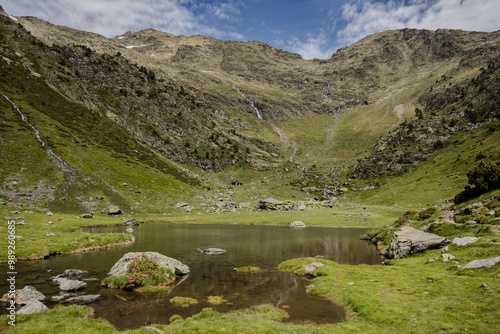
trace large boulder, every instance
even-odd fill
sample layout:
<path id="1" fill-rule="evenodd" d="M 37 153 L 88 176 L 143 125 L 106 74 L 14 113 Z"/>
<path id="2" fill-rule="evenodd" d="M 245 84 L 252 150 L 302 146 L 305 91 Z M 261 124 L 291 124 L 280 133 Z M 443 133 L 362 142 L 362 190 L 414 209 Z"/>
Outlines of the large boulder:
<path id="1" fill-rule="evenodd" d="M 424 232 L 407 226 L 403 226 L 400 231 L 395 232 L 386 252 L 386 257 L 391 258 L 398 259 L 408 255 L 423 251 L 429 249 L 435 249 L 444 246 L 450 242 L 447 238 L 433 234 Z"/>
<path id="2" fill-rule="evenodd" d="M 46 296 L 42 293 L 38 291 L 34 287 L 30 286 L 26 286 L 22 289 L 15 290 L 14 295 L 15 295 L 14 299 L 17 305 L 23 306 L 27 304 L 32 301 L 42 301 L 46 300 Z M 7 303 L 9 302 L 9 293 L 6 293 L 1 299 L 2 302 Z"/>
<path id="3" fill-rule="evenodd" d="M 129 252 L 122 256 L 122 258 L 115 263 L 108 274 L 112 276 L 126 276 L 128 272 L 128 265 L 131 260 L 137 256 L 146 255 L 148 258 L 155 259 L 159 266 L 165 268 L 176 275 L 187 275 L 190 271 L 188 266 L 175 259 L 166 256 L 156 252 Z"/>

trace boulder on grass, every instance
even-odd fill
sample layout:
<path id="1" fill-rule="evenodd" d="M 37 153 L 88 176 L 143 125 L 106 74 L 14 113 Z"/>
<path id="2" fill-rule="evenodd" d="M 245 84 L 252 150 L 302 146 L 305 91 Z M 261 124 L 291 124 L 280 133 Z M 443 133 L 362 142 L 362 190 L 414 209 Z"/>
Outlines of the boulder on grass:
<path id="1" fill-rule="evenodd" d="M 28 314 L 44 312 L 44 311 L 48 310 L 48 307 L 39 301 L 37 300 L 30 300 L 26 305 L 16 312 L 17 315 L 24 315 Z"/>
<path id="2" fill-rule="evenodd" d="M 431 233 L 427 233 L 407 226 L 403 226 L 400 231 L 395 232 L 386 252 L 386 257 L 396 259 L 429 249 L 435 249 L 444 246 L 450 242 L 447 238 L 436 235 Z"/>
<path id="3" fill-rule="evenodd" d="M 122 215 L 123 213 L 123 212 L 119 207 L 115 206 L 112 206 L 108 208 L 108 210 L 107 214 L 110 216 Z"/>
<path id="4" fill-rule="evenodd" d="M 465 266 L 464 265 L 463 269 L 472 269 L 485 268 L 489 268 L 493 266 L 497 263 L 500 262 L 500 256 L 497 257 L 479 260 L 475 260 L 470 262 Z"/>

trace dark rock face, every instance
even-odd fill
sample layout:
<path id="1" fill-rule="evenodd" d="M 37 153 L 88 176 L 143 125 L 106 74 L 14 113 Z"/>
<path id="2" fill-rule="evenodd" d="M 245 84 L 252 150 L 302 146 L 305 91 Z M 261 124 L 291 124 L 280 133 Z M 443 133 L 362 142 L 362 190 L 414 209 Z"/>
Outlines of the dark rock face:
<path id="1" fill-rule="evenodd" d="M 398 259 L 403 257 L 409 255 L 429 249 L 435 249 L 444 246 L 450 242 L 447 238 L 433 234 L 424 232 L 407 226 L 403 226 L 400 231 L 395 232 L 393 237 L 387 249 L 386 257 L 391 258 Z"/>

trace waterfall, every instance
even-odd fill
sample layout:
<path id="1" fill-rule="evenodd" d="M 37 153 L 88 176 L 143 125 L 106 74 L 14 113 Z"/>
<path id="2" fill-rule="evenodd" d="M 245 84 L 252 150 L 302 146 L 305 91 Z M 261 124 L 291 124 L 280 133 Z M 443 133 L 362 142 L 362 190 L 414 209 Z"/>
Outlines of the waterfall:
<path id="1" fill-rule="evenodd" d="M 14 108 L 20 115 L 22 120 L 32 129 L 33 129 L 36 138 L 45 150 L 49 155 L 54 157 L 66 167 L 70 168 L 70 166 L 61 158 L 54 153 L 46 144 L 42 139 L 39 134 L 39 131 L 31 124 L 30 124 L 25 116 L 19 109 L 17 105 L 11 101 L 8 97 L 3 94 L 2 95 L 5 99 L 11 103 Z"/>

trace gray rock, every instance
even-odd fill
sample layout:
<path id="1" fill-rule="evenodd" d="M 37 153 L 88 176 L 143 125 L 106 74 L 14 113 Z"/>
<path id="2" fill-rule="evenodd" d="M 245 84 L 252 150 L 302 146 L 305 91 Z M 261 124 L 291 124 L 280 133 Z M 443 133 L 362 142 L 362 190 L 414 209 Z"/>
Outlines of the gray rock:
<path id="1" fill-rule="evenodd" d="M 403 226 L 400 231 L 395 232 L 393 237 L 387 249 L 386 257 L 391 258 L 398 259 L 408 255 L 423 251 L 427 249 L 435 249 L 444 246 L 450 242 L 447 238 L 433 234 L 424 232 L 407 226 Z"/>
<path id="2" fill-rule="evenodd" d="M 68 269 L 64 271 L 64 273 L 60 276 L 67 277 L 76 276 L 80 276 L 84 274 L 88 273 L 88 271 L 76 269 Z"/>
<path id="3" fill-rule="evenodd" d="M 448 262 L 455 258 L 455 256 L 451 254 L 446 253 L 441 255 L 442 256 L 443 262 Z"/>
<path id="4" fill-rule="evenodd" d="M 89 219 L 94 217 L 93 214 L 94 213 L 85 213 L 87 214 L 82 214 L 80 217 L 82 218 Z"/>
<path id="5" fill-rule="evenodd" d="M 489 268 L 495 265 L 496 263 L 500 262 L 500 256 L 497 257 L 479 260 L 475 260 L 470 262 L 465 266 L 464 265 L 463 269 L 470 269 L 485 268 Z"/>
<path id="6" fill-rule="evenodd" d="M 37 300 L 30 300 L 26 305 L 16 312 L 17 315 L 24 315 L 28 314 L 44 312 L 44 311 L 48 310 L 48 307 L 44 305 L 44 304 Z"/>
<path id="7" fill-rule="evenodd" d="M 46 213 L 45 216 L 53 216 L 53 213 L 49 211 L 49 212 Z"/>
<path id="8" fill-rule="evenodd" d="M 132 228 L 128 228 L 127 227 L 126 232 L 131 233 L 135 232 L 134 231 L 134 229 Z"/>
<path id="9" fill-rule="evenodd" d="M 107 214 L 111 216 L 118 215 L 122 215 L 123 213 L 123 212 L 119 207 L 115 206 L 112 206 L 108 208 L 108 210 Z"/>
<path id="10" fill-rule="evenodd" d="M 455 213 L 457 214 L 455 215 L 469 215 L 471 214 L 476 210 L 482 207 L 483 206 L 482 203 L 478 202 L 476 203 L 475 203 L 463 208 Z"/>
<path id="11" fill-rule="evenodd" d="M 160 267 L 163 267 L 172 272 L 176 275 L 187 275 L 190 271 L 188 266 L 175 259 L 166 256 L 156 252 L 129 252 L 122 256 L 122 258 L 115 263 L 108 274 L 114 276 L 125 276 L 128 271 L 128 263 L 134 258 L 143 254 L 150 258 L 155 258 Z"/>
<path id="12" fill-rule="evenodd" d="M 87 287 L 87 283 L 77 280 L 72 280 L 64 278 L 55 278 L 52 280 L 59 284 L 59 289 L 62 291 L 66 291 L 70 292 L 73 291 L 77 291 L 85 289 Z"/>
<path id="13" fill-rule="evenodd" d="M 100 298 L 100 295 L 98 294 L 96 295 L 84 295 L 71 297 L 67 299 L 64 300 L 64 303 L 89 303 L 96 300 Z"/>
<path id="14" fill-rule="evenodd" d="M 135 226 L 138 226 L 139 224 L 139 222 L 134 218 L 129 220 L 124 221 L 124 223 L 123 224 Z"/>
<path id="15" fill-rule="evenodd" d="M 452 242 L 454 244 L 458 246 L 464 246 L 471 243 L 477 242 L 480 238 L 476 237 L 465 237 L 461 238 L 454 238 Z"/>
<path id="16" fill-rule="evenodd" d="M 291 223 L 290 223 L 289 227 L 296 228 L 305 228 L 306 226 L 306 224 L 304 222 L 300 221 L 295 221 Z"/>
<path id="17" fill-rule="evenodd" d="M 307 272 L 310 272 L 315 270 L 319 268 L 328 268 L 326 265 L 320 262 L 311 262 L 313 263 L 305 264 L 301 267 Z"/>
<path id="18" fill-rule="evenodd" d="M 259 207 L 260 209 L 269 210 L 275 210 L 279 209 L 279 207 L 283 205 L 283 202 L 280 201 L 273 198 L 267 198 L 269 199 L 260 200 L 259 203 Z"/>
<path id="19" fill-rule="evenodd" d="M 217 255 L 222 254 L 228 251 L 218 248 L 208 248 L 203 250 L 199 249 L 198 250 L 199 252 L 208 255 Z"/>
<path id="20" fill-rule="evenodd" d="M 42 293 L 38 291 L 34 287 L 30 286 L 26 286 L 22 289 L 15 290 L 14 295 L 15 295 L 14 299 L 17 305 L 21 306 L 26 304 L 31 301 L 42 301 L 46 300 L 46 296 Z M 9 302 L 9 293 L 5 293 L 1 299 L 1 301 L 6 303 Z"/>

